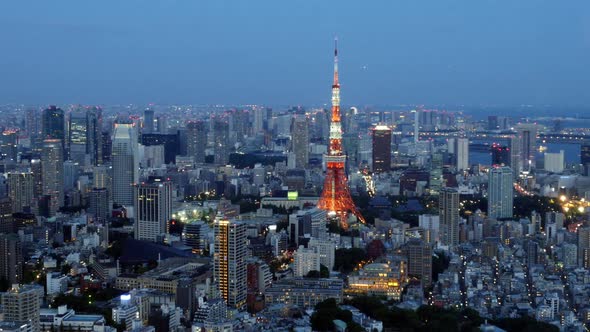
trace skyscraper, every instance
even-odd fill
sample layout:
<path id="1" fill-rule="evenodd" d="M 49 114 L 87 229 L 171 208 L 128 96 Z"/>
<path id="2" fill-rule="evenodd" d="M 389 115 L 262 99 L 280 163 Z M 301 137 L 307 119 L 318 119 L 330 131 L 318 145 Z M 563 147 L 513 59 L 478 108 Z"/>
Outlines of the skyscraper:
<path id="1" fill-rule="evenodd" d="M 442 245 L 453 246 L 459 244 L 459 224 L 460 220 L 459 194 L 457 190 L 453 188 L 444 188 L 440 190 L 439 199 L 440 237 Z"/>
<path id="2" fill-rule="evenodd" d="M 585 173 L 586 177 L 590 175 L 590 144 L 583 144 L 581 147 L 580 161 L 584 168 Z"/>
<path id="3" fill-rule="evenodd" d="M 404 245 L 404 252 L 408 260 L 408 275 L 412 276 L 416 276 L 420 278 L 423 287 L 428 287 L 432 282 L 432 263 L 433 249 L 429 244 L 418 238 L 412 238 Z"/>
<path id="4" fill-rule="evenodd" d="M 137 140 L 135 129 L 132 124 L 117 123 L 114 130 L 112 142 L 112 147 L 113 185 L 112 197 L 114 202 L 120 204 L 130 206 L 134 205 L 134 186 L 138 181 L 138 168 L 139 166 Z"/>
<path id="5" fill-rule="evenodd" d="M 521 124 L 517 127 L 517 131 L 520 142 L 520 152 L 522 169 L 526 170 L 530 170 L 535 165 L 536 143 L 537 132 L 538 130 L 537 125 L 532 123 L 525 123 Z"/>
<path id="6" fill-rule="evenodd" d="M 443 186 L 444 181 L 443 174 L 443 154 L 439 152 L 434 152 L 431 156 L 430 169 L 429 184 L 430 194 L 434 195 L 438 194 L 440 190 Z"/>
<path id="7" fill-rule="evenodd" d="M 518 135 L 511 135 L 509 140 L 510 158 L 510 163 L 509 165 L 513 171 L 513 174 L 516 178 L 522 170 L 521 148 L 521 141 Z"/>
<path id="8" fill-rule="evenodd" d="M 64 133 L 65 127 L 64 111 L 57 107 L 53 105 L 46 109 L 42 113 L 42 134 L 44 139 L 58 139 L 63 141 L 65 137 Z"/>
<path id="9" fill-rule="evenodd" d="M 164 181 L 156 181 L 149 183 L 142 183 L 135 186 L 135 197 L 136 201 L 135 206 L 135 238 L 139 240 L 145 240 L 155 242 L 160 235 L 167 233 L 167 224 L 171 217 L 172 203 L 172 187 L 170 182 Z"/>
<path id="10" fill-rule="evenodd" d="M 379 125 L 374 127 L 372 131 L 373 135 L 372 140 L 372 159 L 373 170 L 375 173 L 379 173 L 386 172 L 390 171 L 391 165 L 391 140 L 392 130 L 388 127 L 383 125 Z"/>
<path id="11" fill-rule="evenodd" d="M 23 212 L 31 212 L 34 205 L 34 176 L 32 172 L 12 172 L 7 174 L 8 186 L 8 195 L 12 204 L 12 213 Z"/>
<path id="12" fill-rule="evenodd" d="M 102 163 L 102 110 L 97 107 L 84 108 L 80 107 L 71 111 L 68 117 L 68 142 L 69 158 L 80 165 L 96 165 Z"/>
<path id="13" fill-rule="evenodd" d="M 578 262 L 578 266 L 586 269 L 590 268 L 590 227 L 582 227 L 577 229 L 577 233 Z"/>
<path id="14" fill-rule="evenodd" d="M 494 143 L 492 146 L 491 150 L 492 154 L 492 165 L 495 166 L 511 166 L 511 154 L 510 149 L 509 147 L 500 145 L 501 144 Z"/>
<path id="15" fill-rule="evenodd" d="M 43 145 L 41 160 L 42 172 L 43 194 L 50 196 L 49 213 L 52 217 L 57 212 L 59 208 L 63 206 L 64 200 L 64 193 L 63 154 L 62 141 L 58 139 L 45 139 Z"/>
<path id="16" fill-rule="evenodd" d="M 469 138 L 457 138 L 455 142 L 456 142 L 455 154 L 456 160 L 456 165 L 458 170 L 467 170 L 469 167 Z"/>
<path id="17" fill-rule="evenodd" d="M 68 118 L 68 139 L 67 144 L 69 152 L 68 157 L 72 160 L 80 165 L 85 165 L 87 156 L 88 131 L 87 124 L 86 113 L 84 109 L 80 108 L 70 111 Z"/>
<path id="18" fill-rule="evenodd" d="M 256 135 L 256 133 L 260 133 L 265 129 L 264 125 L 266 121 L 266 113 L 267 115 L 266 109 L 260 107 L 256 107 L 253 111 L 253 131 Z"/>
<path id="19" fill-rule="evenodd" d="M 108 190 L 105 188 L 93 188 L 88 194 L 88 208 L 87 213 L 93 216 L 95 221 L 103 222 L 107 220 L 109 216 L 110 211 Z"/>
<path id="20" fill-rule="evenodd" d="M 500 167 L 492 168 L 489 173 L 488 190 L 488 216 L 491 218 L 511 218 L 513 215 L 513 175 L 512 170 L 508 167 Z"/>
<path id="21" fill-rule="evenodd" d="M 227 220 L 223 215 L 217 215 L 215 222 L 214 281 L 217 285 L 222 296 L 230 307 L 241 308 L 246 304 L 247 286 L 247 272 L 246 255 L 247 249 L 246 224 L 239 222 Z"/>
<path id="22" fill-rule="evenodd" d="M 31 140 L 31 144 L 34 145 L 34 143 L 41 133 L 41 127 L 39 114 L 38 110 L 34 109 L 30 109 L 26 111 L 25 118 L 25 129 L 27 133 Z"/>
<path id="23" fill-rule="evenodd" d="M 16 161 L 18 149 L 17 148 L 17 141 L 18 131 L 10 129 L 3 131 L 0 137 L 0 159 Z"/>
<path id="24" fill-rule="evenodd" d="M 184 245 L 192 248 L 192 252 L 198 254 L 203 254 L 203 250 L 205 249 L 205 236 L 204 231 L 205 225 L 203 221 L 193 221 L 185 224 L 183 229 L 182 236 Z"/>
<path id="25" fill-rule="evenodd" d="M 112 166 L 108 165 L 101 165 L 93 167 L 93 188 L 106 189 L 108 197 L 109 204 L 111 204 L 113 199 L 112 198 L 113 194 L 112 193 L 113 184 L 112 186 L 112 177 L 113 171 Z"/>
<path id="26" fill-rule="evenodd" d="M 295 167 L 303 169 L 307 168 L 309 159 L 309 120 L 305 114 L 297 114 L 293 119 L 291 131 L 292 143 L 292 150 L 295 155 Z"/>
<path id="27" fill-rule="evenodd" d="M 9 284 L 17 284 L 23 281 L 22 280 L 24 270 L 24 262 L 22 250 L 22 244 L 17 234 L 0 234 L 0 278 L 4 278 Z"/>
<path id="28" fill-rule="evenodd" d="M 187 155 L 193 158 L 196 163 L 205 163 L 205 150 L 207 146 L 207 127 L 205 122 L 201 121 L 190 121 L 186 123 L 187 129 L 186 135 L 187 141 Z"/>
<path id="29" fill-rule="evenodd" d="M 40 312 L 41 300 L 44 294 L 44 290 L 42 286 L 30 284 L 31 285 L 22 285 L 14 284 L 8 291 L 0 294 L 4 317 L 4 321 L 17 322 L 26 322 L 30 324 L 33 332 L 40 332 Z"/>
<path id="30" fill-rule="evenodd" d="M 147 108 L 144 112 L 144 118 L 143 125 L 142 134 L 145 133 L 145 134 L 154 133 L 154 110 L 150 108 Z"/>
<path id="31" fill-rule="evenodd" d="M 229 163 L 229 155 L 230 151 L 229 142 L 229 125 L 226 119 L 219 117 L 215 117 L 213 120 L 214 142 L 214 163 L 218 165 L 225 165 Z"/>

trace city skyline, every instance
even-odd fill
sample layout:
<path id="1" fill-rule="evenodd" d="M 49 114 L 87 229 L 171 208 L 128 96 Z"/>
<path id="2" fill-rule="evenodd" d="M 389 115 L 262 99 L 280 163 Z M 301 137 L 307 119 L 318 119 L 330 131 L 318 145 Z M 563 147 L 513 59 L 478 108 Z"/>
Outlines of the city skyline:
<path id="1" fill-rule="evenodd" d="M 90 330 L 104 332 L 361 331 L 588 331 L 590 324 L 590 101 L 584 89 L 590 82 L 590 61 L 579 56 L 590 52 L 590 4 L 575 0 L 564 5 L 527 0 L 513 2 L 452 0 L 447 2 L 294 2 L 279 4 L 265 0 L 254 3 L 136 0 L 83 5 L 68 0 L 29 8 L 19 3 L 0 4 L 0 42 L 12 47 L 0 59 L 0 153 L 0 331 Z"/>

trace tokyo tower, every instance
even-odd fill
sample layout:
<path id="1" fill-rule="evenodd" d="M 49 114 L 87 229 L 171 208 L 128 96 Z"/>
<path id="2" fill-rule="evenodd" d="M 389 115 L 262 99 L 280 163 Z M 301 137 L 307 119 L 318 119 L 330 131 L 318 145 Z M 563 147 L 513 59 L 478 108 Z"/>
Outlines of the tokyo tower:
<path id="1" fill-rule="evenodd" d="M 348 216 L 350 212 L 357 217 L 361 222 L 366 222 L 356 207 L 351 197 L 345 170 L 346 156 L 342 150 L 342 135 L 340 105 L 340 87 L 338 79 L 338 61 L 337 40 L 335 41 L 334 62 L 334 81 L 332 87 L 332 104 L 328 154 L 324 155 L 327 169 L 324 184 L 323 191 L 318 203 L 318 208 L 328 211 L 329 216 L 338 217 L 342 229 L 348 229 Z"/>

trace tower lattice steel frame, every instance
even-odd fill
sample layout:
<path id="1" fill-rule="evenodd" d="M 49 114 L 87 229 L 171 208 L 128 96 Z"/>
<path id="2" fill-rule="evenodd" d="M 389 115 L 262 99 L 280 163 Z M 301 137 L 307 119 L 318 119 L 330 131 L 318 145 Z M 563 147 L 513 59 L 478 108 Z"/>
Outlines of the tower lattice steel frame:
<path id="1" fill-rule="evenodd" d="M 331 118 L 329 138 L 329 152 L 323 157 L 326 164 L 326 175 L 324 183 L 323 191 L 318 203 L 318 208 L 328 211 L 329 214 L 338 216 L 342 229 L 348 229 L 348 217 L 351 212 L 355 216 L 362 222 L 366 222 L 352 200 L 348 184 L 348 180 L 345 170 L 346 156 L 342 150 L 342 135 L 340 105 L 340 86 L 338 78 L 338 58 L 337 41 L 336 39 L 334 54 L 334 81 L 332 87 L 332 101 Z"/>

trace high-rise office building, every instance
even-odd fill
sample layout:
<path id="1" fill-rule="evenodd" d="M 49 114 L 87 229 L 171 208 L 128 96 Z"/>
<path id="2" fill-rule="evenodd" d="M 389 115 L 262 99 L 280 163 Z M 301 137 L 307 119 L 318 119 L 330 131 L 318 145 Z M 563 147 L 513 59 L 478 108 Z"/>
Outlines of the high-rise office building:
<path id="1" fill-rule="evenodd" d="M 297 114 L 293 119 L 291 131 L 292 143 L 292 150 L 295 155 L 295 167 L 297 168 L 306 169 L 308 165 L 309 159 L 309 145 L 310 141 L 309 132 L 309 120 L 305 114 Z"/>
<path id="2" fill-rule="evenodd" d="M 67 144 L 69 152 L 69 158 L 81 166 L 88 165 L 96 165 L 102 163 L 102 110 L 97 107 L 84 108 L 80 107 L 71 111 L 68 117 L 68 137 Z"/>
<path id="3" fill-rule="evenodd" d="M 523 170 L 529 170 L 534 167 L 535 163 L 536 146 L 537 146 L 536 140 L 537 134 L 538 129 L 536 124 L 529 123 L 520 124 L 517 128 L 517 131 L 520 142 L 520 150 L 521 166 Z"/>
<path id="4" fill-rule="evenodd" d="M 266 113 L 267 115 L 266 109 L 260 107 L 256 107 L 253 111 L 253 134 L 260 133 L 265 129 L 264 125 L 267 120 L 266 117 Z"/>
<path id="5" fill-rule="evenodd" d="M 586 176 L 590 176 L 590 144 L 582 144 L 581 147 L 580 161 L 584 168 L 584 172 Z"/>
<path id="6" fill-rule="evenodd" d="M 511 166 L 511 157 L 510 148 L 507 146 L 503 146 L 499 144 L 495 143 L 492 146 L 491 150 L 492 156 L 492 166 Z"/>
<path id="7" fill-rule="evenodd" d="M 433 249 L 429 244 L 418 238 L 411 238 L 405 245 L 403 250 L 408 260 L 408 276 L 416 276 L 420 278 L 423 287 L 428 287 L 432 282 L 432 261 Z"/>
<path id="8" fill-rule="evenodd" d="M 203 254 L 203 250 L 205 249 L 205 223 L 202 221 L 193 221 L 185 224 L 183 229 L 182 236 L 184 245 L 192 248 L 192 252 L 198 254 Z"/>
<path id="9" fill-rule="evenodd" d="M 577 237 L 578 259 L 578 266 L 586 269 L 590 268 L 590 227 L 582 227 L 577 229 Z"/>
<path id="10" fill-rule="evenodd" d="M 443 154 L 439 152 L 434 152 L 431 156 L 430 170 L 429 183 L 430 195 L 437 195 L 442 187 L 444 182 L 443 173 Z"/>
<path id="11" fill-rule="evenodd" d="M 30 109 L 26 111 L 25 118 L 25 129 L 27 134 L 31 140 L 31 144 L 34 145 L 35 139 L 41 135 L 41 123 L 39 111 L 35 109 Z"/>
<path id="12" fill-rule="evenodd" d="M 112 166 L 113 172 L 112 183 L 113 189 L 112 194 L 113 202 L 131 207 L 134 203 L 134 186 L 138 181 L 138 168 L 139 166 L 137 140 L 135 129 L 132 124 L 117 123 L 114 130 L 112 142 Z"/>
<path id="13" fill-rule="evenodd" d="M 161 115 L 156 118 L 156 124 L 157 132 L 161 134 L 168 134 L 168 119 L 166 116 L 162 115 Z"/>
<path id="14" fill-rule="evenodd" d="M 93 188 L 88 194 L 88 208 L 87 213 L 93 216 L 94 220 L 99 222 L 103 222 L 107 220 L 109 216 L 110 212 L 109 197 L 108 189 L 104 188 Z"/>
<path id="15" fill-rule="evenodd" d="M 85 110 L 81 107 L 70 112 L 68 116 L 68 135 L 67 146 L 69 151 L 68 156 L 69 158 L 80 165 L 85 165 L 87 160 L 87 153 L 86 148 L 88 141 L 88 132 L 86 114 Z"/>
<path id="16" fill-rule="evenodd" d="M 50 196 L 49 211 L 49 215 L 53 216 L 64 203 L 64 193 L 63 154 L 62 141 L 58 139 L 45 139 L 43 143 L 43 147 L 41 159 L 42 172 L 43 194 Z"/>
<path id="17" fill-rule="evenodd" d="M 58 139 L 64 141 L 65 137 L 64 132 L 65 128 L 65 124 L 64 111 L 56 106 L 51 106 L 42 112 L 42 133 L 43 139 Z"/>
<path id="18" fill-rule="evenodd" d="M 63 164 L 63 169 L 64 187 L 66 191 L 73 189 L 75 186 L 76 181 L 78 180 L 78 176 L 80 164 L 71 160 L 66 160 Z"/>
<path id="19" fill-rule="evenodd" d="M 44 293 L 43 287 L 35 284 L 23 285 L 14 284 L 9 290 L 0 294 L 1 302 L 3 310 L 4 321 L 17 322 L 25 322 L 31 325 L 31 332 L 40 332 L 40 311 L 41 303 Z"/>
<path id="20" fill-rule="evenodd" d="M 18 151 L 17 146 L 18 131 L 10 129 L 11 130 L 4 130 L 0 136 L 0 159 L 16 161 L 17 157 L 17 153 Z"/>
<path id="21" fill-rule="evenodd" d="M 214 268 L 214 281 L 217 285 L 222 296 L 230 307 L 241 308 L 246 304 L 247 286 L 247 266 L 246 259 L 247 249 L 246 224 L 239 222 L 229 220 L 219 214 L 215 221 Z"/>
<path id="22" fill-rule="evenodd" d="M 522 166 L 521 149 L 521 141 L 518 135 L 511 135 L 509 140 L 510 158 L 510 163 L 509 165 L 513 171 L 515 177 L 519 175 L 522 170 L 523 164 Z"/>
<path id="23" fill-rule="evenodd" d="M 229 137 L 229 125 L 225 118 L 214 118 L 213 124 L 214 148 L 214 163 L 218 165 L 225 165 L 229 163 L 230 144 Z"/>
<path id="24" fill-rule="evenodd" d="M 142 133 L 148 134 L 150 133 L 154 133 L 154 110 L 150 108 L 144 110 L 144 117 L 143 124 Z"/>
<path id="25" fill-rule="evenodd" d="M 469 138 L 458 138 L 455 140 L 456 144 L 455 153 L 456 161 L 456 165 L 458 170 L 467 170 L 469 167 Z"/>
<path id="26" fill-rule="evenodd" d="M 186 123 L 187 131 L 186 129 L 187 149 L 187 156 L 192 157 L 196 163 L 205 163 L 205 150 L 207 146 L 207 123 L 203 121 L 190 121 Z"/>
<path id="27" fill-rule="evenodd" d="M 22 250 L 22 244 L 17 234 L 0 234 L 0 278 L 4 278 L 9 284 L 16 284 L 21 283 L 24 271 L 24 260 Z"/>
<path id="28" fill-rule="evenodd" d="M 12 172 L 7 174 L 8 190 L 8 196 L 11 201 L 13 213 L 22 212 L 32 212 L 34 205 L 34 176 L 32 172 Z"/>
<path id="29" fill-rule="evenodd" d="M 391 140 L 392 130 L 388 127 L 383 125 L 379 125 L 374 127 L 372 131 L 372 163 L 373 171 L 376 173 L 388 172 L 391 168 Z"/>
<path id="30" fill-rule="evenodd" d="M 500 167 L 492 168 L 489 173 L 488 190 L 488 216 L 491 218 L 512 218 L 513 214 L 513 175 L 512 170 L 508 167 Z"/>
<path id="31" fill-rule="evenodd" d="M 43 189 L 42 168 L 42 163 L 40 159 L 32 159 L 31 162 L 31 171 L 33 175 L 34 179 L 34 196 L 35 198 L 39 198 L 43 193 Z"/>
<path id="32" fill-rule="evenodd" d="M 9 233 L 13 232 L 19 228 L 22 224 L 17 225 L 17 221 L 16 223 L 14 215 L 13 217 L 11 200 L 8 196 L 3 198 L 0 198 L 0 233 Z"/>
<path id="33" fill-rule="evenodd" d="M 172 186 L 170 182 L 166 181 L 154 181 L 150 183 L 144 183 L 138 184 L 135 188 L 135 238 L 139 240 L 145 240 L 155 242 L 163 234 L 167 233 L 167 225 L 171 217 L 172 203 Z"/>
<path id="34" fill-rule="evenodd" d="M 460 219 L 459 192 L 453 188 L 444 188 L 440 190 L 439 199 L 439 211 L 440 233 L 440 240 L 443 245 L 453 246 L 459 244 L 459 225 Z"/>

